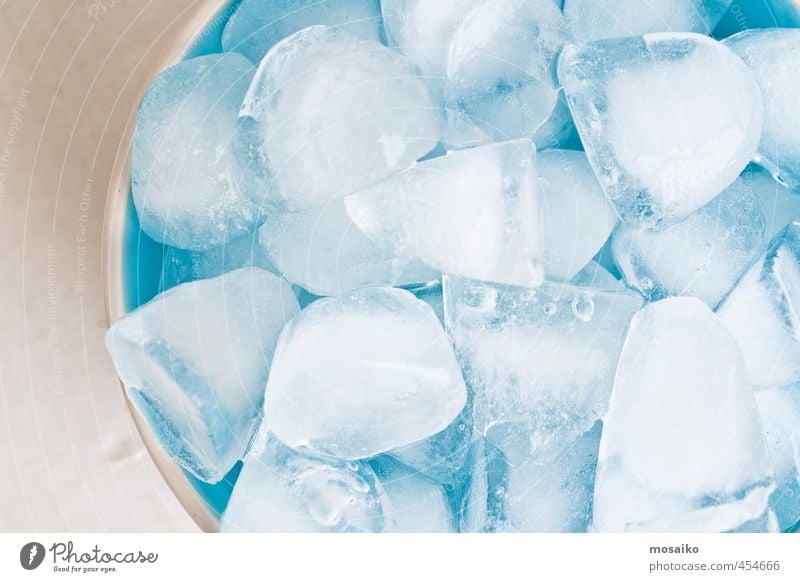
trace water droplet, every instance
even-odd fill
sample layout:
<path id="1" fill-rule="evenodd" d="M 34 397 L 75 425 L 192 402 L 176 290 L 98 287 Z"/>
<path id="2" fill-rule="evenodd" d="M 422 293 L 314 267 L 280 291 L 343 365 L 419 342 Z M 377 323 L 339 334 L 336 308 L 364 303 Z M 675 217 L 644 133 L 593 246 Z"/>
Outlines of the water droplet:
<path id="1" fill-rule="evenodd" d="M 548 315 L 552 315 L 556 313 L 557 309 L 557 305 L 556 304 L 552 302 L 548 302 L 543 305 L 543 309 L 544 313 Z"/>

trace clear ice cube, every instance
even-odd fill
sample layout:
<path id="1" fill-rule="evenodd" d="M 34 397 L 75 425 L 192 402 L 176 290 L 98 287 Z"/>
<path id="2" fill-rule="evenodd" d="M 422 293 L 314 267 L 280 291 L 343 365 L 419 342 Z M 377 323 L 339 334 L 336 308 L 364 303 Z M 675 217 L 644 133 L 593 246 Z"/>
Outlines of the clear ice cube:
<path id="1" fill-rule="evenodd" d="M 547 150 L 537 154 L 537 167 L 544 228 L 544 266 L 548 279 L 568 281 L 587 265 L 603 246 L 617 223 L 618 218 L 598 182 L 584 153 L 570 150 Z"/>
<path id="2" fill-rule="evenodd" d="M 473 469 L 465 504 L 468 511 L 462 522 L 461 531 L 537 532 L 542 533 L 573 533 L 586 532 L 591 520 L 595 474 L 602 425 L 598 422 L 591 430 L 565 446 L 557 456 L 542 463 L 534 455 L 515 466 L 504 463 L 498 451 L 484 447 L 483 454 L 489 457 L 474 459 L 479 465 Z M 486 475 L 494 469 L 494 475 Z"/>
<path id="3" fill-rule="evenodd" d="M 417 164 L 345 199 L 348 213 L 355 224 L 372 239 L 392 250 L 397 256 L 418 260 L 436 270 L 478 279 L 534 287 L 544 279 L 541 264 L 541 231 L 534 162 L 536 149 L 530 140 L 519 140 L 454 152 Z"/>
<path id="4" fill-rule="evenodd" d="M 382 455 L 370 461 L 370 465 L 383 486 L 389 501 L 389 509 L 385 511 L 385 517 L 394 521 L 395 531 L 403 533 L 451 533 L 455 531 L 455 523 L 444 488 L 440 485 L 390 459 Z"/>
<path id="5" fill-rule="evenodd" d="M 106 337 L 106 346 L 131 399 L 148 422 L 164 448 L 180 465 L 205 482 L 218 482 L 245 452 L 261 414 L 264 392 L 278 336 L 285 323 L 300 310 L 288 283 L 269 272 L 253 268 L 244 268 L 210 279 L 183 284 L 168 290 L 113 324 Z"/>
<path id="6" fill-rule="evenodd" d="M 558 101 L 558 93 L 555 88 L 554 59 L 565 39 L 562 13 L 552 0 L 497 0 L 475 6 L 458 26 L 449 49 L 444 92 L 448 107 L 460 111 L 469 122 L 478 128 L 494 142 L 533 136 L 552 115 Z"/>
<path id="7" fill-rule="evenodd" d="M 473 432 L 472 406 L 468 403 L 456 419 L 444 430 L 424 440 L 402 447 L 393 449 L 387 454 L 409 467 L 431 479 L 451 487 L 457 485 L 459 478 L 459 473 L 465 464 Z"/>
<path id="8" fill-rule="evenodd" d="M 222 38 L 222 47 L 226 52 L 234 51 L 243 55 L 257 65 L 265 55 L 269 49 L 283 39 L 304 28 L 314 25 L 326 25 L 338 28 L 359 36 L 377 41 L 381 40 L 382 23 L 379 0 L 348 0 L 344 2 L 335 0 L 244 0 L 238 7 L 226 25 Z"/>
<path id="9" fill-rule="evenodd" d="M 381 0 L 381 6 L 387 38 L 391 46 L 396 48 L 412 61 L 421 75 L 427 79 L 435 93 L 439 93 L 446 71 L 449 52 L 453 39 L 460 24 L 472 9 L 482 4 L 481 0 L 438 0 L 434 3 L 429 0 Z"/>
<path id="10" fill-rule="evenodd" d="M 536 289 L 502 286 L 445 276 L 444 285 L 446 323 L 473 397 L 475 430 L 501 449 L 511 464 L 520 464 L 535 453 L 542 460 L 589 429 L 605 412 L 620 351 L 630 319 L 644 302 L 638 294 L 624 290 L 611 291 L 548 282 Z"/>
<path id="11" fill-rule="evenodd" d="M 439 274 L 431 269 L 407 259 L 394 257 L 391 253 L 368 238 L 350 219 L 341 200 L 334 200 L 320 208 L 294 213 L 273 213 L 268 215 L 259 232 L 260 242 L 269 258 L 289 281 L 300 286 L 314 294 L 322 296 L 335 295 L 368 285 L 386 285 L 395 286 L 424 283 L 438 279 Z"/>
<path id="12" fill-rule="evenodd" d="M 765 218 L 761 203 L 751 181 L 739 178 L 717 197 L 677 225 L 665 231 L 655 231 L 622 226 L 615 231 L 612 244 L 614 257 L 628 284 L 638 289 L 652 301 L 668 296 L 693 296 L 703 300 L 713 309 L 718 305 L 748 268 L 761 254 L 768 241 L 765 237 Z"/>
<path id="13" fill-rule="evenodd" d="M 737 54 L 753 72 L 762 92 L 764 103 L 764 122 L 756 160 L 791 188 L 800 189 L 800 114 L 797 109 L 797 97 L 800 90 L 800 70 L 797 65 L 800 58 L 800 29 L 769 29 L 747 30 L 726 39 L 723 44 Z"/>
<path id="14" fill-rule="evenodd" d="M 315 457 L 299 453 L 285 446 L 263 430 L 252 450 L 248 454 L 222 520 L 221 532 L 328 533 L 374 533 L 394 530 L 393 521 L 384 514 L 389 506 L 383 487 L 367 463 Z"/>
<path id="15" fill-rule="evenodd" d="M 749 380 L 752 385 L 759 388 L 784 385 L 800 381 L 800 315 L 798 308 L 800 301 L 800 223 L 791 223 L 770 244 L 765 255 L 760 258 L 742 278 L 718 309 L 719 316 L 737 340 L 743 352 Z"/>
<path id="16" fill-rule="evenodd" d="M 755 193 L 759 200 L 766 218 L 766 240 L 770 241 L 792 222 L 800 218 L 800 193 L 785 187 L 776 180 L 765 170 L 752 163 L 743 173 L 741 177 Z"/>
<path id="17" fill-rule="evenodd" d="M 767 531 L 774 528 L 767 503 L 775 485 L 752 391 L 748 385 L 743 359 L 734 339 L 704 302 L 696 298 L 678 297 L 651 303 L 634 316 L 619 362 L 609 409 L 604 421 L 595 489 L 593 527 L 596 531 L 683 532 Z"/>
<path id="18" fill-rule="evenodd" d="M 436 147 L 440 133 L 440 120 L 426 84 L 405 57 L 375 41 L 323 26 L 312 26 L 298 32 L 275 45 L 262 61 L 242 104 L 234 146 L 238 160 L 253 175 L 266 181 L 269 187 L 252 193 L 256 202 L 286 211 L 294 211 L 322 206 L 333 199 L 342 197 L 411 164 Z"/>
<path id="19" fill-rule="evenodd" d="M 588 157 L 608 197 L 623 220 L 633 226 L 662 229 L 678 223 L 706 204 L 734 181 L 754 155 L 759 141 L 763 116 L 761 93 L 752 74 L 736 55 L 713 39 L 694 33 L 653 33 L 641 37 L 598 41 L 579 46 L 566 46 L 559 57 L 558 74 Z"/>
<path id="20" fill-rule="evenodd" d="M 151 238 L 174 247 L 196 251 L 208 250 L 252 231 L 260 219 L 259 209 L 249 201 L 247 190 L 254 186 L 243 177 L 232 151 L 231 140 L 235 129 L 238 110 L 255 70 L 248 60 L 238 54 L 216 54 L 186 60 L 164 71 L 153 83 L 145 95 L 138 113 L 133 144 L 132 173 L 133 199 L 142 228 Z"/>
<path id="21" fill-rule="evenodd" d="M 265 422 L 275 436 L 289 446 L 348 459 L 366 458 L 425 439 L 445 429 L 465 407 L 467 391 L 449 341 L 432 309 L 409 292 L 394 288 L 370 287 L 336 297 L 320 299 L 305 309 L 286 327 L 279 340 L 266 392 Z"/>
<path id="22" fill-rule="evenodd" d="M 772 459 L 776 483 L 776 488 L 770 500 L 771 505 L 777 518 L 781 531 L 789 531 L 800 526 L 800 384 L 756 391 L 755 398 L 759 411 L 765 437 Z"/>
<path id="23" fill-rule="evenodd" d="M 255 267 L 276 273 L 276 269 L 259 245 L 258 240 L 254 233 L 248 233 L 240 237 L 206 251 L 189 251 L 167 246 L 163 249 L 160 290 L 167 290 L 182 283 L 216 277 L 230 271 L 245 267 Z"/>
<path id="24" fill-rule="evenodd" d="M 632 2 L 628 0 L 565 0 L 564 15 L 574 38 L 585 41 L 637 36 L 648 33 L 669 32 L 692 32 L 710 34 L 727 10 L 733 0 L 659 0 L 648 2 Z"/>

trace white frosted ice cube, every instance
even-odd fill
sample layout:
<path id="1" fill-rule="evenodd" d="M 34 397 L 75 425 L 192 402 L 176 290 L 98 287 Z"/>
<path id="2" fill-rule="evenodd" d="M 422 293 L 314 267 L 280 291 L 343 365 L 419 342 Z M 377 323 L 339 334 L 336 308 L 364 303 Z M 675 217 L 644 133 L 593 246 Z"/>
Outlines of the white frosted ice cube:
<path id="1" fill-rule="evenodd" d="M 579 46 L 566 46 L 559 57 L 558 74 L 589 159 L 608 197 L 623 220 L 632 225 L 660 229 L 676 224 L 707 203 L 733 182 L 755 153 L 760 136 L 763 114 L 761 93 L 751 72 L 728 48 L 705 36 L 689 33 L 656 33 L 641 37 L 598 41 Z"/>
<path id="2" fill-rule="evenodd" d="M 733 0 L 660 0 L 645 2 L 633 2 L 629 0 L 566 0 L 564 7 L 564 15 L 575 38 L 581 41 L 586 41 L 643 35 L 647 33 L 666 32 L 693 32 L 710 34 Z"/>
<path id="3" fill-rule="evenodd" d="M 584 433 L 605 413 L 619 354 L 631 316 L 641 307 L 643 299 L 630 291 L 575 287 L 567 284 L 547 283 L 536 289 L 501 286 L 445 276 L 444 283 L 446 324 L 472 393 L 476 431 L 483 434 L 499 448 L 512 464 L 518 464 L 536 453 L 541 460 Z"/>
<path id="4" fill-rule="evenodd" d="M 800 91 L 800 70 L 797 65 L 800 58 L 800 29 L 783 28 L 744 31 L 725 40 L 723 44 L 736 53 L 752 71 L 760 86 L 764 101 L 764 123 L 756 160 L 791 188 L 800 189 L 800 112 L 797 108 L 797 98 Z"/>
<path id="5" fill-rule="evenodd" d="M 196 251 L 206 250 L 252 231 L 260 219 L 260 212 L 248 199 L 247 190 L 255 186 L 244 180 L 232 150 L 231 140 L 235 129 L 238 110 L 255 70 L 248 60 L 237 54 L 203 56 L 183 61 L 160 74 L 146 92 L 138 113 L 133 144 L 132 171 L 132 192 L 141 227 L 151 238 L 175 247 Z"/>
<path id="6" fill-rule="evenodd" d="M 304 28 L 314 25 L 326 25 L 339 28 L 354 34 L 377 41 L 381 40 L 382 23 L 379 0 L 244 0 L 237 8 L 225 27 L 222 38 L 222 46 L 225 51 L 234 51 L 243 55 L 255 64 L 259 63 L 271 47 L 283 39 Z"/>
<path id="7" fill-rule="evenodd" d="M 568 281 L 587 265 L 603 246 L 617 223 L 618 218 L 598 182 L 584 153 L 570 150 L 547 150 L 536 155 L 544 229 L 544 261 L 545 271 L 549 279 Z"/>
<path id="8" fill-rule="evenodd" d="M 444 488 L 440 485 L 384 456 L 380 456 L 369 463 L 383 486 L 391 508 L 384 513 L 386 517 L 394 521 L 395 531 L 403 533 L 451 533 L 455 531 L 454 520 Z"/>
<path id="9" fill-rule="evenodd" d="M 384 514 L 389 506 L 383 487 L 368 464 L 327 458 L 319 458 L 299 453 L 285 446 L 272 436 L 262 431 L 257 442 L 248 454 L 222 520 L 221 532 L 326 533 L 374 533 L 394 530 L 393 521 Z"/>
<path id="10" fill-rule="evenodd" d="M 305 309 L 286 327 L 279 340 L 266 392 L 265 423 L 281 441 L 294 448 L 305 449 L 348 459 L 365 458 L 422 440 L 444 430 L 458 415 L 466 403 L 466 387 L 448 339 L 432 309 L 406 290 L 373 286 L 333 298 L 320 299 Z"/>
<path id="11" fill-rule="evenodd" d="M 718 309 L 719 316 L 737 340 L 743 352 L 750 383 L 756 387 L 778 386 L 800 381 L 800 314 L 797 309 L 800 304 L 800 224 L 792 223 L 771 242 L 766 254 L 759 259 L 742 278 Z"/>
<path id="12" fill-rule="evenodd" d="M 535 149 L 531 140 L 519 140 L 454 152 L 418 164 L 347 198 L 345 204 L 352 221 L 369 237 L 391 249 L 398 256 L 418 260 L 439 271 L 485 280 L 528 286 L 538 285 L 543 279 L 541 263 L 541 230 L 534 163 Z"/>
<path id="13" fill-rule="evenodd" d="M 438 279 L 439 274 L 431 269 L 409 260 L 395 257 L 388 251 L 370 240 L 350 219 L 341 200 L 334 200 L 320 208 L 294 213 L 269 213 L 259 232 L 260 242 L 267 255 L 288 280 L 317 295 L 335 295 L 368 285 L 387 285 L 394 286 L 424 283 Z"/>
<path id="14" fill-rule="evenodd" d="M 256 268 L 244 268 L 210 279 L 183 284 L 168 290 L 113 324 L 106 337 L 106 346 L 131 399 L 149 423 L 165 450 L 183 467 L 204 481 L 217 483 L 244 453 L 260 416 L 269 371 L 278 336 L 285 323 L 300 310 L 288 283 L 270 273 Z"/>
<path id="15" fill-rule="evenodd" d="M 665 231 L 653 231 L 622 226 L 615 231 L 612 244 L 615 261 L 630 285 L 640 290 L 651 300 L 676 295 L 694 296 L 703 300 L 713 309 L 727 294 L 742 275 L 763 251 L 767 243 L 765 236 L 765 217 L 759 197 L 751 183 L 740 177 L 717 197 L 677 225 Z"/>
<path id="16" fill-rule="evenodd" d="M 425 82 L 416 76 L 413 66 L 405 57 L 377 42 L 324 26 L 312 26 L 298 32 L 275 45 L 261 62 L 243 102 L 234 144 L 238 161 L 254 175 L 265 180 L 269 185 L 261 191 L 252 193 L 256 202 L 291 211 L 318 207 L 333 199 L 342 197 L 411 164 L 436 147 L 440 132 L 440 119 Z"/>
<path id="17" fill-rule="evenodd" d="M 694 297 L 668 298 L 649 305 L 634 316 L 620 359 L 608 413 L 604 420 L 595 489 L 593 527 L 596 531 L 681 532 L 715 532 L 771 529 L 768 499 L 774 488 L 769 458 L 752 392 L 747 382 L 743 359 L 735 340 L 704 303 Z"/>

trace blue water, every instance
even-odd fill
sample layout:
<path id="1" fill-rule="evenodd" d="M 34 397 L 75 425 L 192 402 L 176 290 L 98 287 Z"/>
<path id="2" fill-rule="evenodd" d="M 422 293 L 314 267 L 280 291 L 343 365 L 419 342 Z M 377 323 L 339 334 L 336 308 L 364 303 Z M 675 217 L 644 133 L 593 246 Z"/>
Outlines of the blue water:
<path id="1" fill-rule="evenodd" d="M 156 242 L 143 233 L 131 199 L 129 203 L 124 229 L 122 250 L 124 295 L 126 311 L 131 311 L 153 298 L 159 291 L 165 245 Z M 721 38 L 740 31 L 745 23 L 747 28 L 775 27 L 775 19 L 768 7 L 768 0 L 735 0 L 728 12 L 714 32 L 714 36 Z M 232 0 L 223 7 L 207 28 L 197 35 L 195 40 L 185 53 L 185 59 L 221 52 L 221 37 L 225 24 L 241 0 Z M 232 490 L 241 469 L 241 461 L 226 476 L 220 483 L 212 485 L 200 481 L 186 471 L 185 476 L 214 513 L 219 516 L 227 506 Z M 800 529 L 799 521 L 792 531 Z"/>

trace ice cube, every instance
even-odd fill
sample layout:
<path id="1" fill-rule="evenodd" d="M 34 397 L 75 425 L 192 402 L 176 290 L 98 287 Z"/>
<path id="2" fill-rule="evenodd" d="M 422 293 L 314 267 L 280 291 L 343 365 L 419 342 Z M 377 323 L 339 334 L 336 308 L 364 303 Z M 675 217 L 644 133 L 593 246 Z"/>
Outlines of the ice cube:
<path id="1" fill-rule="evenodd" d="M 290 282 L 298 285 L 317 295 L 335 295 L 368 285 L 386 285 L 395 286 L 426 282 L 438 279 L 439 274 L 423 265 L 397 257 L 372 241 L 357 228 L 349 218 L 341 200 L 334 200 L 319 208 L 295 213 L 270 213 L 259 232 L 260 242 L 270 259 Z"/>
<path id="2" fill-rule="evenodd" d="M 447 329 L 453 341 L 474 399 L 475 428 L 501 450 L 512 464 L 522 463 L 534 453 L 542 460 L 589 429 L 605 413 L 620 350 L 630 318 L 644 303 L 640 296 L 630 291 L 575 287 L 567 284 L 547 283 L 536 289 L 500 286 L 445 275 L 444 288 Z"/>
<path id="3" fill-rule="evenodd" d="M 693 296 L 704 300 L 713 310 L 727 294 L 746 270 L 762 253 L 768 241 L 765 237 L 765 218 L 759 198 L 751 182 L 740 177 L 721 194 L 679 224 L 665 231 L 638 230 L 632 227 L 622 226 L 614 232 L 612 247 L 615 260 L 630 285 L 638 289 L 651 300 L 677 295 Z"/>
<path id="4" fill-rule="evenodd" d="M 800 189 L 800 114 L 797 110 L 797 96 L 800 89 L 800 71 L 797 66 L 800 55 L 800 29 L 760 29 L 745 31 L 726 39 L 723 43 L 740 57 L 754 74 L 763 94 L 764 108 L 764 122 L 756 160 L 791 188 Z"/>
<path id="5" fill-rule="evenodd" d="M 778 386 L 800 381 L 800 314 L 797 310 L 800 300 L 800 223 L 792 223 L 771 242 L 766 254 L 759 259 L 742 278 L 718 309 L 719 316 L 737 340 L 743 352 L 750 383 L 756 387 Z"/>
<path id="6" fill-rule="evenodd" d="M 588 263 L 570 282 L 571 285 L 578 287 L 588 287 L 600 289 L 607 291 L 616 291 L 621 292 L 626 290 L 627 288 L 623 281 L 619 280 L 609 271 L 597 262 L 593 260 Z"/>
<path id="7" fill-rule="evenodd" d="M 595 473 L 602 425 L 598 422 L 592 429 L 564 447 L 559 455 L 545 462 L 539 462 L 535 455 L 516 466 L 504 464 L 496 450 L 488 449 L 489 460 L 480 458 L 467 494 L 469 514 L 462 524 L 462 531 L 499 531 L 561 533 L 586 532 L 591 519 Z M 489 488 L 486 480 L 487 467 L 494 467 L 496 482 Z"/>
<path id="8" fill-rule="evenodd" d="M 732 0 L 658 0 L 654 2 L 630 2 L 630 0 L 565 0 L 564 15 L 574 37 L 582 41 L 638 36 L 648 33 L 669 32 L 693 32 L 710 34 L 725 13 Z"/>
<path id="9" fill-rule="evenodd" d="M 751 163 L 741 177 L 755 193 L 758 198 L 764 212 L 766 220 L 766 240 L 770 241 L 789 224 L 795 220 L 800 219 L 800 193 L 787 188 L 777 181 L 762 168 Z"/>
<path id="10" fill-rule="evenodd" d="M 260 212 L 248 199 L 246 189 L 253 185 L 245 183 L 230 144 L 235 128 L 238 110 L 254 72 L 251 63 L 238 54 L 207 56 L 186 60 L 164 71 L 153 83 L 143 99 L 137 118 L 133 145 L 132 178 L 133 200 L 143 229 L 152 239 L 178 248 L 201 251 L 223 244 L 254 229 L 260 218 Z"/>
<path id="11" fill-rule="evenodd" d="M 234 51 L 243 55 L 257 65 L 265 55 L 269 49 L 281 40 L 302 29 L 314 25 L 329 25 L 372 40 L 380 41 L 382 25 L 379 0 L 349 0 L 345 2 L 333 0 L 274 0 L 267 2 L 263 0 L 243 0 L 226 25 L 222 38 L 222 46 L 225 51 Z"/>
<path id="12" fill-rule="evenodd" d="M 395 47 L 410 59 L 436 92 L 440 92 L 446 71 L 448 55 L 453 38 L 460 24 L 472 9 L 481 5 L 481 0 L 438 0 L 434 3 L 427 0 L 381 0 L 381 6 L 387 38 L 391 47 Z"/>
<path id="13" fill-rule="evenodd" d="M 449 486 L 455 486 L 459 479 L 459 473 L 465 464 L 473 432 L 472 421 L 472 407 L 468 402 L 459 416 L 444 430 L 424 440 L 402 447 L 394 449 L 387 454 L 429 478 Z"/>
<path id="14" fill-rule="evenodd" d="M 772 459 L 776 482 L 776 488 L 770 501 L 782 531 L 788 531 L 800 525 L 800 385 L 790 385 L 756 392 L 755 396 L 766 440 Z"/>
<path id="15" fill-rule="evenodd" d="M 270 273 L 256 268 L 244 268 L 210 279 L 188 283 L 170 289 L 113 324 L 106 337 L 107 348 L 132 401 L 147 420 L 166 451 L 183 467 L 205 482 L 218 482 L 244 454 L 260 416 L 269 371 L 278 336 L 285 323 L 300 309 L 288 283 Z"/>
<path id="16" fill-rule="evenodd" d="M 324 26 L 312 26 L 294 34 L 275 45 L 261 62 L 242 105 L 234 146 L 238 160 L 254 175 L 267 181 L 268 187 L 254 194 L 258 203 L 290 211 L 319 207 L 333 199 L 342 197 L 411 164 L 436 147 L 440 132 L 440 119 L 424 80 L 416 76 L 413 66 L 405 57 L 377 42 Z"/>
<path id="17" fill-rule="evenodd" d="M 466 387 L 448 339 L 432 309 L 409 292 L 395 288 L 374 287 L 357 290 L 334 298 L 320 299 L 305 309 L 286 327 L 279 340 L 266 392 L 265 421 L 276 437 L 293 448 L 306 449 L 347 459 L 365 458 L 422 440 L 444 430 L 458 415 L 466 403 Z"/>
<path id="18" fill-rule="evenodd" d="M 634 316 L 619 362 L 609 409 L 604 421 L 595 489 L 593 526 L 596 531 L 691 532 L 757 531 L 771 529 L 768 499 L 774 488 L 770 463 L 752 392 L 748 386 L 742 355 L 732 336 L 703 302 L 693 297 L 668 298 L 649 305 Z"/>
<path id="19" fill-rule="evenodd" d="M 164 248 L 162 264 L 160 290 L 166 290 L 182 283 L 215 277 L 230 271 L 244 267 L 255 267 L 275 273 L 278 272 L 259 245 L 257 238 L 254 233 L 249 233 L 206 251 L 189 251 L 168 246 Z"/>
<path id="20" fill-rule="evenodd" d="M 454 520 L 444 488 L 438 484 L 384 456 L 380 456 L 369 463 L 383 486 L 391 508 L 385 512 L 386 517 L 396 522 L 395 531 L 403 533 L 451 533 L 455 531 Z"/>
<path id="21" fill-rule="evenodd" d="M 558 74 L 588 157 L 607 195 L 624 221 L 633 226 L 663 228 L 676 224 L 707 203 L 733 182 L 755 153 L 760 136 L 763 114 L 761 94 L 752 74 L 730 50 L 708 37 L 691 33 L 656 33 L 634 38 L 597 41 L 581 46 L 566 46 L 559 57 Z"/>
<path id="22" fill-rule="evenodd" d="M 542 205 L 545 250 L 544 258 L 545 271 L 549 279 L 568 281 L 590 262 L 607 240 L 618 220 L 613 208 L 608 201 L 583 152 L 566 150 L 548 150 L 537 154 L 537 167 Z"/>
<path id="23" fill-rule="evenodd" d="M 565 39 L 562 13 L 552 0 L 497 0 L 475 6 L 458 26 L 449 51 L 444 92 L 449 107 L 463 112 L 466 118 L 494 141 L 500 141 L 533 136 L 552 114 L 558 101 L 558 94 L 555 88 L 554 69 L 555 57 Z"/>
<path id="24" fill-rule="evenodd" d="M 466 474 L 468 479 L 467 488 L 463 497 L 460 511 L 459 532 L 500 532 L 506 530 L 506 524 L 502 494 L 506 491 L 508 465 L 501 451 L 489 441 L 478 435 L 470 445 Z"/>
<path id="25" fill-rule="evenodd" d="M 397 256 L 418 260 L 439 271 L 485 280 L 528 286 L 537 286 L 543 279 L 541 264 L 541 232 L 534 163 L 535 149 L 531 140 L 519 140 L 454 152 L 420 163 L 355 194 L 345 200 L 348 213 L 355 224 L 373 240 L 390 248 Z"/>
<path id="26" fill-rule="evenodd" d="M 253 449 L 249 452 L 222 520 L 221 532 L 332 533 L 373 533 L 393 530 L 393 521 L 385 515 L 388 503 L 384 490 L 369 465 L 362 462 L 350 462 L 329 458 L 319 458 L 299 453 L 285 446 L 272 436 L 262 431 Z"/>

